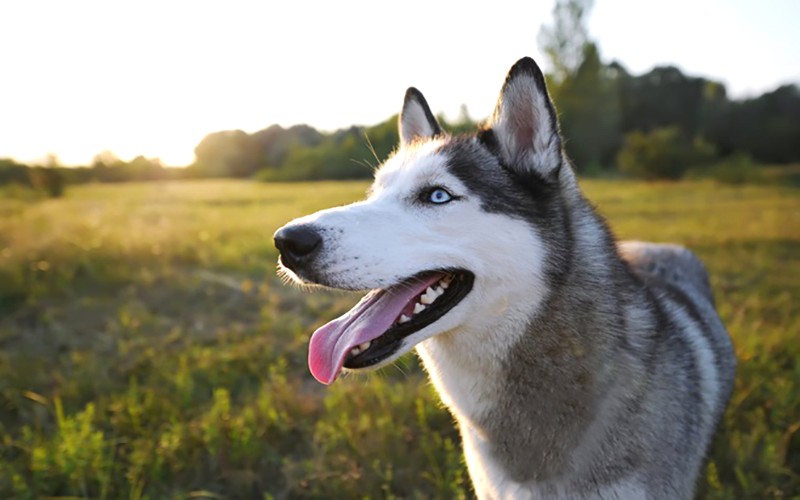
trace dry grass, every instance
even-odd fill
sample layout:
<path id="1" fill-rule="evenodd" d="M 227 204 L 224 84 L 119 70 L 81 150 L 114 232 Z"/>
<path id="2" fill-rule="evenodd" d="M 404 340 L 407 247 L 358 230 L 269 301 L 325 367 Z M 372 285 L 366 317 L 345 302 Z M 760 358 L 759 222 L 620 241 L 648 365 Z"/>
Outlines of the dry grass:
<path id="1" fill-rule="evenodd" d="M 0 497 L 82 496 L 105 498 L 346 498 L 357 497 L 456 498 L 471 495 L 455 429 L 412 357 L 378 375 L 345 378 L 329 389 L 314 383 L 306 368 L 306 342 L 311 328 L 352 305 L 353 296 L 330 293 L 305 294 L 279 284 L 274 274 L 273 230 L 290 218 L 361 197 L 365 183 L 261 184 L 233 181 L 74 187 L 63 200 L 0 200 Z M 703 495 L 708 498 L 788 498 L 800 489 L 800 190 L 770 186 L 720 186 L 706 182 L 663 184 L 587 181 L 586 190 L 622 237 L 684 243 L 696 250 L 709 266 L 721 314 L 735 341 L 740 362 L 736 390 L 709 464 Z"/>

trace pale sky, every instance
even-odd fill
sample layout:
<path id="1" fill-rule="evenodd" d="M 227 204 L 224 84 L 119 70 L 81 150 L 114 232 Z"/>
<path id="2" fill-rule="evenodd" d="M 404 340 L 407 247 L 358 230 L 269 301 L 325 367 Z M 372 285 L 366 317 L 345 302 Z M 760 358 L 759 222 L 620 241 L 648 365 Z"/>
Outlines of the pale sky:
<path id="1" fill-rule="evenodd" d="M 303 122 L 324 130 L 378 123 L 399 110 L 406 87 L 413 85 L 423 92 L 434 110 L 454 117 L 465 103 L 474 119 L 488 116 L 507 70 L 520 56 L 531 55 L 547 70 L 547 62 L 538 49 L 537 37 L 541 24 L 550 22 L 553 0 L 471 2 L 403 1 L 170 1 L 4 0 L 0 5 L 0 156 L 32 163 L 53 152 L 65 165 L 87 164 L 95 154 L 108 149 L 127 161 L 138 154 L 160 158 L 169 165 L 184 165 L 193 161 L 193 149 L 207 133 L 231 128 L 254 132 L 275 123 L 287 126 Z M 589 36 L 598 43 L 603 61 L 618 60 L 636 75 L 660 64 L 675 64 L 687 73 L 723 81 L 734 97 L 753 96 L 788 82 L 800 82 L 800 0 L 674 0 L 667 2 L 624 0 L 597 0 L 589 18 Z"/>

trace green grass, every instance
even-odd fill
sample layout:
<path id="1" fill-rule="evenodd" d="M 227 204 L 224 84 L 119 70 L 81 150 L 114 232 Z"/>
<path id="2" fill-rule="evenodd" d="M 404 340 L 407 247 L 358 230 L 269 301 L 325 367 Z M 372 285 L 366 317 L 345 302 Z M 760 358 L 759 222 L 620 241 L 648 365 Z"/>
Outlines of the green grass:
<path id="1" fill-rule="evenodd" d="M 361 197 L 366 183 L 262 184 L 232 181 L 76 186 L 61 200 L 0 200 L 0 498 L 75 497 L 116 498 L 455 498 L 471 496 L 456 429 L 412 356 L 378 374 L 345 378 L 328 388 L 314 382 L 306 367 L 307 337 L 314 327 L 347 309 L 356 298 L 345 293 L 307 293 L 280 285 L 274 274 L 276 254 L 270 238 L 276 228 L 294 217 Z M 683 242 L 698 252 L 710 269 L 720 312 L 734 339 L 740 361 L 735 390 L 701 487 L 704 498 L 791 498 L 800 488 L 800 190 L 771 186 L 720 186 L 704 181 L 663 184 L 587 180 L 585 189 L 622 238 Z"/>

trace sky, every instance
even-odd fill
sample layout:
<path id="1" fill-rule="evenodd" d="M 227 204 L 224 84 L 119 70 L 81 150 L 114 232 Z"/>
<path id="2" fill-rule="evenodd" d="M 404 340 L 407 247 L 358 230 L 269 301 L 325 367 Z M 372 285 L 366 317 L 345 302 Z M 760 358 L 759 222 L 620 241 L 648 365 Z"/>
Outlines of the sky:
<path id="1" fill-rule="evenodd" d="M 322 130 L 379 123 L 399 110 L 406 87 L 420 88 L 435 112 L 455 117 L 464 103 L 474 119 L 488 117 L 507 71 L 516 60 L 529 54 L 546 70 L 549 66 L 536 41 L 541 24 L 551 23 L 554 0 L 470 2 L 406 0 L 402 2 L 341 0 L 334 1 L 167 1 L 9 0 L 0 2 L 0 155 L 33 164 L 54 153 L 64 165 L 88 164 L 94 155 L 109 150 L 126 161 L 140 155 L 160 158 L 167 165 L 180 166 L 192 163 L 194 146 L 209 132 L 232 129 L 254 132 L 275 123 L 285 126 L 306 123 Z M 741 98 L 757 95 L 785 83 L 800 83 L 800 0 L 672 0 L 668 2 L 625 0 L 596 0 L 588 21 L 590 38 L 597 42 L 603 61 L 617 60 L 636 75 L 657 65 L 674 64 L 690 75 L 712 78 L 726 84 L 730 96 Z"/>

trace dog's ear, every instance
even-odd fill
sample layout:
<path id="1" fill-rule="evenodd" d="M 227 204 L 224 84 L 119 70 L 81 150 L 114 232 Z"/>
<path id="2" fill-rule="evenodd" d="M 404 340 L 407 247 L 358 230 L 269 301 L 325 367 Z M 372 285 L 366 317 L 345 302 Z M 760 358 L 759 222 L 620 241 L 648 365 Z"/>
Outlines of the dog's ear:
<path id="1" fill-rule="evenodd" d="M 414 87 L 410 87 L 407 91 L 405 95 L 403 107 L 399 119 L 399 134 L 403 145 L 409 144 L 420 138 L 430 138 L 441 134 L 442 131 L 437 121 L 433 115 L 422 93 Z"/>
<path id="2" fill-rule="evenodd" d="M 520 60 L 511 68 L 501 91 L 490 125 L 498 144 L 502 156 L 508 167 L 521 171 L 534 171 L 546 178 L 556 172 L 561 164 L 561 142 L 556 113 L 548 93 L 544 77 L 540 69 L 533 59 L 527 57 Z"/>

